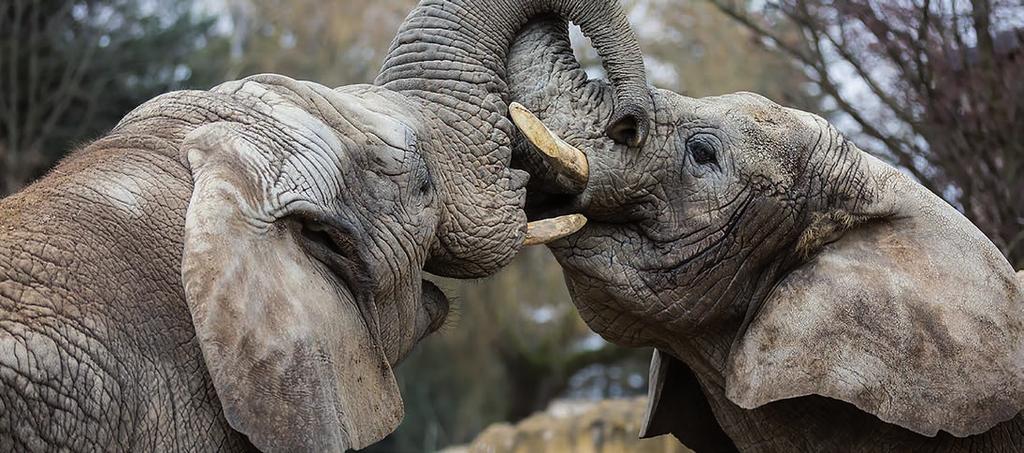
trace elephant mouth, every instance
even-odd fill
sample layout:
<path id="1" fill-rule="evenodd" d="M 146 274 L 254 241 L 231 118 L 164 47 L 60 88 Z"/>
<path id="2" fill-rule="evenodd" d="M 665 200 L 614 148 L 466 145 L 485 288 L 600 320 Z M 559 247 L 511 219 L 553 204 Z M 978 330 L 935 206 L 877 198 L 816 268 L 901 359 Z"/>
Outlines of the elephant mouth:
<path id="1" fill-rule="evenodd" d="M 575 210 L 577 194 L 583 192 L 589 180 L 589 164 L 585 153 L 567 143 L 557 136 L 523 105 L 514 102 L 509 105 L 509 112 L 513 122 L 531 146 L 540 161 L 539 166 L 545 168 L 544 175 L 531 174 L 531 177 L 541 177 L 548 181 L 548 185 L 558 187 L 555 191 L 535 190 L 528 190 L 525 209 L 528 221 L 526 238 L 523 245 L 537 245 L 549 243 L 571 235 L 583 228 L 587 222 L 587 218 Z"/>

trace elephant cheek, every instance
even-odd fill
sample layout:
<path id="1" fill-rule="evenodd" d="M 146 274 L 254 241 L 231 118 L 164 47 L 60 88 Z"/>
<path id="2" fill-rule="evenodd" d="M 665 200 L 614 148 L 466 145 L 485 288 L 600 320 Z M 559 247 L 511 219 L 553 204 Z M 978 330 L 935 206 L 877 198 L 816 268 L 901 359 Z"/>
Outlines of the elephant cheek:
<path id="1" fill-rule="evenodd" d="M 508 264 L 518 253 L 525 238 L 527 220 L 525 212 L 526 193 L 525 184 L 529 177 L 525 172 L 509 169 L 505 163 L 475 170 L 481 172 L 502 172 L 506 175 L 496 183 L 488 184 L 485 180 L 456 177 L 450 180 L 441 213 L 441 220 L 437 230 L 437 244 L 425 266 L 427 271 L 437 275 L 456 278 L 477 278 L 489 275 Z"/>
<path id="2" fill-rule="evenodd" d="M 450 306 L 448 299 L 438 287 L 429 281 L 421 280 L 419 292 L 410 294 L 409 315 L 405 316 L 396 315 L 391 317 L 383 316 L 382 327 L 384 338 L 390 337 L 398 339 L 386 346 L 391 365 L 395 366 L 406 358 L 418 344 L 428 336 L 442 328 L 446 321 Z M 406 319 L 400 326 L 388 319 Z M 388 331 L 395 332 L 390 335 Z"/>

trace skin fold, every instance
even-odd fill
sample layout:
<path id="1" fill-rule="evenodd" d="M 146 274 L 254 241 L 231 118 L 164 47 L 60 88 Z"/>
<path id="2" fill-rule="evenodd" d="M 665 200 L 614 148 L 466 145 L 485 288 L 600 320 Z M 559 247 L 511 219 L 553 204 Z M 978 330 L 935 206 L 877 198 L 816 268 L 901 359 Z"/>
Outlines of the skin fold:
<path id="1" fill-rule="evenodd" d="M 273 74 L 224 83 L 208 91 L 179 91 L 157 97 L 129 113 L 108 135 L 74 152 L 41 180 L 0 202 L 0 450 L 25 451 L 193 451 L 234 450 L 339 451 L 371 445 L 395 429 L 404 413 L 392 370 L 424 336 L 441 326 L 449 308 L 443 293 L 421 278 L 424 270 L 457 278 L 489 275 L 510 261 L 524 241 L 526 172 L 510 169 L 512 126 L 506 116 L 507 80 L 504 62 L 513 36 L 532 16 L 562 16 L 581 24 L 604 54 L 616 89 L 614 113 L 604 128 L 615 141 L 643 143 L 651 107 L 636 42 L 616 2 L 424 0 L 402 25 L 376 84 L 330 88 Z"/>
<path id="2" fill-rule="evenodd" d="M 548 20 L 531 24 L 516 41 L 508 63 L 514 99 L 538 116 L 558 137 L 586 153 L 590 176 L 585 187 L 568 184 L 544 161 L 535 157 L 527 140 L 517 141 L 512 165 L 532 173 L 526 209 L 530 219 L 582 212 L 589 221 L 576 235 L 548 244 L 565 271 L 567 286 L 582 317 L 594 331 L 618 345 L 656 347 L 652 369 L 651 400 L 643 435 L 671 434 L 698 451 L 1020 451 L 1024 445 L 1024 298 L 1024 282 L 987 238 L 956 210 L 895 169 L 860 150 L 818 116 L 780 106 L 756 94 L 740 93 L 697 99 L 651 88 L 654 105 L 651 130 L 645 146 L 626 146 L 604 138 L 601 125 L 612 115 L 613 91 L 603 81 L 589 80 L 573 57 L 564 21 Z"/>

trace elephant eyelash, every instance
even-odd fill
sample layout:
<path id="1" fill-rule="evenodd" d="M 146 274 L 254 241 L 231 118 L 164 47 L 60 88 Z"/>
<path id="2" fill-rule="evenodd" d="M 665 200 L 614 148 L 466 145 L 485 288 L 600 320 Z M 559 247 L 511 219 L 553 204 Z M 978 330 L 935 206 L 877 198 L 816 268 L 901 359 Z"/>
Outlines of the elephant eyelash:
<path id="1" fill-rule="evenodd" d="M 722 169 L 719 159 L 719 151 L 721 148 L 721 143 L 717 137 L 712 134 L 706 133 L 696 133 L 688 138 L 685 143 L 686 152 L 696 165 L 705 166 L 712 166 L 720 172 Z"/>
<path id="2" fill-rule="evenodd" d="M 348 258 L 349 253 L 340 246 L 337 240 L 328 233 L 321 225 L 314 223 L 301 224 L 300 234 L 306 238 L 322 245 L 327 249 L 340 256 Z"/>
<path id="3" fill-rule="evenodd" d="M 695 163 L 701 165 L 714 164 L 718 164 L 717 153 L 712 144 L 708 143 L 706 140 L 698 139 L 692 139 L 688 141 L 688 148 Z"/>
<path id="4" fill-rule="evenodd" d="M 372 280 L 369 274 L 368 265 L 358 251 L 358 246 L 353 237 L 354 230 L 343 222 L 335 221 L 328 224 L 326 219 L 316 213 L 304 212 L 296 212 L 291 217 L 294 222 L 293 232 L 299 240 L 304 250 L 349 286 L 354 295 L 371 297 Z"/>

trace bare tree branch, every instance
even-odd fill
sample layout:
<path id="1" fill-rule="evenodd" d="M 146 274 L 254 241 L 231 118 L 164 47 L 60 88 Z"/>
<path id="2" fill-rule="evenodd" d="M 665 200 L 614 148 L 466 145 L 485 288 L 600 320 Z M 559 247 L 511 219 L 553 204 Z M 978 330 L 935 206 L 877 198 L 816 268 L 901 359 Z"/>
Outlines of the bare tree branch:
<path id="1" fill-rule="evenodd" d="M 838 110 L 849 116 L 861 129 L 857 132 L 882 144 L 886 154 L 933 192 L 950 199 L 1001 248 L 1015 266 L 1024 266 L 1024 196 L 1024 134 L 1020 119 L 1024 117 L 1024 90 L 1018 82 L 1024 77 L 1024 24 L 1019 20 L 1008 30 L 994 30 L 993 18 L 1020 18 L 1024 13 L 1024 5 L 978 0 L 945 4 L 926 0 L 910 3 L 852 0 L 847 2 L 780 0 L 771 4 L 785 22 L 770 26 L 746 5 L 725 0 L 708 0 L 724 13 L 812 72 L 819 89 L 834 100 Z M 861 83 L 883 109 L 846 96 L 843 87 L 850 83 Z M 839 61 L 854 68 L 849 78 L 834 79 L 828 71 Z M 796 39 L 784 40 L 779 27 L 796 27 Z"/>

